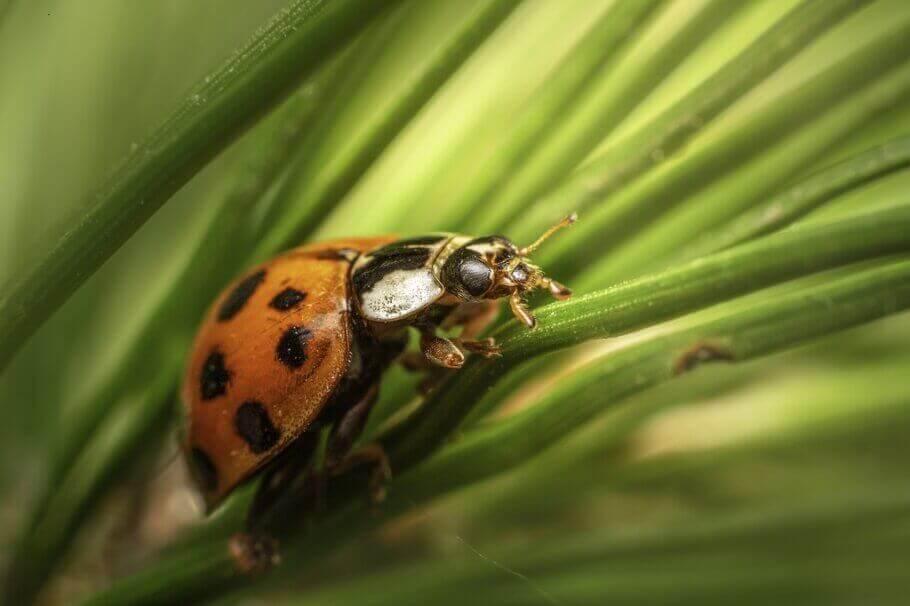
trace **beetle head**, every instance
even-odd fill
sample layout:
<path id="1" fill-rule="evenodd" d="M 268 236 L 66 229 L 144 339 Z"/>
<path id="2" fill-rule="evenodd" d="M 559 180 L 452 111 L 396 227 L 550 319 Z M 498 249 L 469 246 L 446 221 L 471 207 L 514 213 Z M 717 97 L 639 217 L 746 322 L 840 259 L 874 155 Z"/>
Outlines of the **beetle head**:
<path id="1" fill-rule="evenodd" d="M 560 229 L 573 223 L 578 217 L 573 213 L 549 229 L 529 246 L 517 247 L 507 238 L 500 236 L 489 236 L 471 240 L 455 250 L 449 255 L 442 267 L 441 278 L 448 292 L 466 301 L 473 301 L 509 297 L 510 305 L 515 317 L 531 328 L 536 327 L 536 320 L 523 301 L 525 293 L 537 289 L 547 289 L 555 299 L 564 300 L 571 296 L 571 291 L 563 285 L 547 277 L 541 269 L 530 261 L 529 257 L 547 238 Z"/>

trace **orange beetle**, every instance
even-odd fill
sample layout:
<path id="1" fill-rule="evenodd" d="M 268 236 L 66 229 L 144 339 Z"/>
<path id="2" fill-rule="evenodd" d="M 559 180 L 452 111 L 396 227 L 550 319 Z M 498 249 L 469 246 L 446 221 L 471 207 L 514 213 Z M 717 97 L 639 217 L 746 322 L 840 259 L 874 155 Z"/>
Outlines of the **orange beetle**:
<path id="1" fill-rule="evenodd" d="M 340 240 L 297 248 L 255 268 L 228 287 L 210 309 L 198 333 L 187 366 L 182 392 L 189 419 L 184 449 L 194 477 L 210 508 L 216 505 L 238 485 L 264 469 L 277 481 L 291 461 L 309 460 L 320 428 L 331 427 L 325 460 L 326 472 L 360 461 L 375 462 L 374 496 L 380 494 L 381 481 L 389 475 L 388 463 L 378 446 L 349 453 L 377 396 L 382 372 L 403 355 L 406 328 L 415 327 L 421 334 L 421 361 L 448 368 L 460 368 L 466 350 L 493 357 L 499 350 L 491 339 L 473 339 L 495 315 L 496 299 L 508 296 L 515 316 L 532 328 L 536 322 L 521 300 L 528 290 L 545 287 L 559 300 L 571 295 L 567 288 L 543 275 L 526 257 L 555 230 L 574 221 L 573 214 L 525 249 L 500 236 L 478 238 L 447 233 L 401 240 L 392 237 Z M 457 340 L 436 335 L 437 328 L 463 327 Z M 282 481 L 264 482 L 270 491 Z"/>

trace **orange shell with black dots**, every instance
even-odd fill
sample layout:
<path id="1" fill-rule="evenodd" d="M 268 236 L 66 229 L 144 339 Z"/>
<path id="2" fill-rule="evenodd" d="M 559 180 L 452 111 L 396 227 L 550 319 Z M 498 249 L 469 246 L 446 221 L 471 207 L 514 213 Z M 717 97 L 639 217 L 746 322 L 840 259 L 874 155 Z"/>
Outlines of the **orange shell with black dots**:
<path id="1" fill-rule="evenodd" d="M 182 397 L 188 414 L 188 430 L 184 446 L 190 466 L 210 508 L 217 504 L 240 483 L 252 476 L 304 432 L 316 418 L 348 370 L 352 338 L 352 310 L 349 277 L 350 262 L 336 251 L 345 250 L 363 252 L 395 240 L 391 237 L 340 240 L 299 247 L 253 269 L 232 284 L 216 300 L 197 333 L 183 382 Z"/>

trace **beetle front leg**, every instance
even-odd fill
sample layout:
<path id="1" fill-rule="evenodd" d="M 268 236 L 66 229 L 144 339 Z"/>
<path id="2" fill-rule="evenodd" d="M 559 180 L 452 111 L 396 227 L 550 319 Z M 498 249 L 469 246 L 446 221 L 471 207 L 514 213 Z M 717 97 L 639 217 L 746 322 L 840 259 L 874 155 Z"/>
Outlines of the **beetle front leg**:
<path id="1" fill-rule="evenodd" d="M 447 338 L 441 337 L 435 334 L 435 328 L 430 326 L 426 327 L 419 327 L 421 335 L 420 343 L 421 351 L 426 359 L 438 366 L 451 369 L 458 369 L 464 364 L 465 356 L 453 342 Z"/>

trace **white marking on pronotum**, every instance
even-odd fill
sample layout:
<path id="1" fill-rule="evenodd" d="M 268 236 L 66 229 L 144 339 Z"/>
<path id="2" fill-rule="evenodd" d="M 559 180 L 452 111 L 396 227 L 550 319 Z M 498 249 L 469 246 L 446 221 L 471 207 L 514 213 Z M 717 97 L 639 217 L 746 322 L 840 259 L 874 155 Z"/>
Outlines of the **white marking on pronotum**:
<path id="1" fill-rule="evenodd" d="M 393 271 L 386 275 L 368 290 L 361 294 L 361 304 L 364 317 L 369 320 L 386 322 L 401 319 L 431 304 L 443 294 L 443 288 L 437 281 L 429 267 L 420 269 L 402 269 Z"/>

